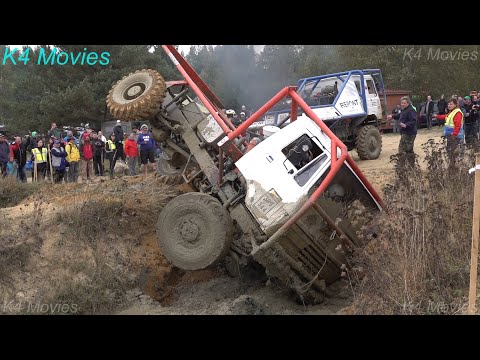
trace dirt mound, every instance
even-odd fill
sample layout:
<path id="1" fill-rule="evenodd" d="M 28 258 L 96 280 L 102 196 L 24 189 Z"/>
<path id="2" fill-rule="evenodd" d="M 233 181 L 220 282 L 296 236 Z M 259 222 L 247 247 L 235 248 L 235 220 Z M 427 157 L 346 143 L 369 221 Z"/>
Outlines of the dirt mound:
<path id="1" fill-rule="evenodd" d="M 76 313 L 95 314 L 109 313 L 128 305 L 128 292 L 138 287 L 140 275 L 145 269 L 154 268 L 156 272 L 171 273 L 171 267 L 161 254 L 156 244 L 152 224 L 165 204 L 180 193 L 178 189 L 160 184 L 152 175 L 151 179 L 127 178 L 93 184 L 63 184 L 23 199 L 20 204 L 13 207 L 0 209 L 0 224 L 2 240 L 0 247 L 0 291 L 4 296 L 4 303 L 11 304 L 0 309 L 2 313 Z"/>

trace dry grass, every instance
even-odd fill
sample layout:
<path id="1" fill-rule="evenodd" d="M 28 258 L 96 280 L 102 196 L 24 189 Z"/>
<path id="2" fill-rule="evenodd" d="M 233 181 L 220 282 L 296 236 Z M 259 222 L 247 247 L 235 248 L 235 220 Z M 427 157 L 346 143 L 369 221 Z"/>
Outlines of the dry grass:
<path id="1" fill-rule="evenodd" d="M 39 192 L 47 186 L 51 186 L 51 184 L 44 182 L 25 183 L 17 181 L 15 178 L 8 177 L 5 179 L 0 179 L 0 208 L 11 207 L 16 205 L 26 198 L 34 194 Z"/>
<path id="2" fill-rule="evenodd" d="M 132 247 L 137 245 L 136 241 L 144 232 L 151 232 L 156 223 L 160 211 L 172 197 L 178 195 L 178 191 L 173 188 L 159 186 L 155 178 L 133 185 L 126 186 L 120 191 L 116 191 L 114 196 L 102 193 L 82 203 L 73 203 L 53 219 L 57 223 L 62 222 L 62 235 L 56 244 L 57 252 L 52 262 L 58 269 L 50 279 L 49 284 L 40 295 L 42 303 L 73 304 L 70 308 L 78 314 L 105 314 L 114 312 L 118 308 L 127 304 L 127 292 L 137 286 L 137 279 L 132 280 L 130 276 L 134 270 L 128 254 Z"/>
<path id="3" fill-rule="evenodd" d="M 468 169 L 474 166 L 474 154 L 476 149 L 471 148 L 465 151 L 461 160 L 457 162 L 455 167 L 450 167 L 444 145 L 430 142 L 423 146 L 428 169 L 426 173 L 421 172 L 417 162 L 413 166 L 402 158 L 394 158 L 396 173 L 395 183 L 384 188 L 386 211 L 368 225 L 375 230 L 377 236 L 355 255 L 353 270 L 348 275 L 358 285 L 354 287 L 355 297 L 353 309 L 357 314 L 456 314 L 464 312 L 466 308 L 469 277 L 474 176 L 468 174 Z M 357 270 L 367 269 L 366 274 Z"/>

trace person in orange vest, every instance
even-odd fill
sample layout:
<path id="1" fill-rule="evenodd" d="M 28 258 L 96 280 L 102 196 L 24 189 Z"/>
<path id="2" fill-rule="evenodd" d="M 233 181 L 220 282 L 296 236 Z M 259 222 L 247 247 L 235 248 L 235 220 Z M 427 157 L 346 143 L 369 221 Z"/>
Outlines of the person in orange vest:
<path id="1" fill-rule="evenodd" d="M 129 168 L 130 176 L 134 176 L 137 175 L 135 171 L 136 161 L 137 163 L 138 151 L 138 147 L 137 143 L 135 139 L 135 135 L 134 133 L 130 133 L 129 137 L 126 142 L 125 145 L 125 152 L 128 163 Z"/>
<path id="2" fill-rule="evenodd" d="M 444 131 L 444 135 L 447 140 L 447 150 L 451 163 L 453 163 L 455 152 L 457 148 L 459 143 L 464 137 L 464 130 L 463 126 L 464 122 L 464 115 L 459 106 L 458 100 L 452 97 L 452 98 L 448 100 L 447 108 L 448 110 L 447 114 L 443 115 L 438 114 L 434 115 L 437 119 L 445 121 Z"/>

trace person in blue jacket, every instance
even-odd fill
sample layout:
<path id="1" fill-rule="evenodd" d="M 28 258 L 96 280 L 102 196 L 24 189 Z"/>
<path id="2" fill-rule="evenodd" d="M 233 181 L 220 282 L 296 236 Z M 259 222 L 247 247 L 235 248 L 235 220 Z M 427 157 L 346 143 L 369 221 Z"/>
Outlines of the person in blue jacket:
<path id="1" fill-rule="evenodd" d="M 155 144 L 152 134 L 148 129 L 147 125 L 141 125 L 141 132 L 138 137 L 137 142 L 140 146 L 140 154 L 141 162 L 146 168 L 149 161 L 153 165 L 155 162 L 155 156 L 154 152 Z"/>

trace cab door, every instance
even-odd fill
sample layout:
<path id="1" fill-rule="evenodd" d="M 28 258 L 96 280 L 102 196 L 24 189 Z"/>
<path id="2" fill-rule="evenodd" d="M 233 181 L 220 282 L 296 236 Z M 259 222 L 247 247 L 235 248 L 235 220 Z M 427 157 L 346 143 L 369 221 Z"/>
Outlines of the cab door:
<path id="1" fill-rule="evenodd" d="M 375 115 L 378 119 L 382 119 L 382 111 L 380 99 L 373 79 L 366 79 L 366 85 L 365 83 L 366 93 L 367 110 L 368 115 Z"/>

